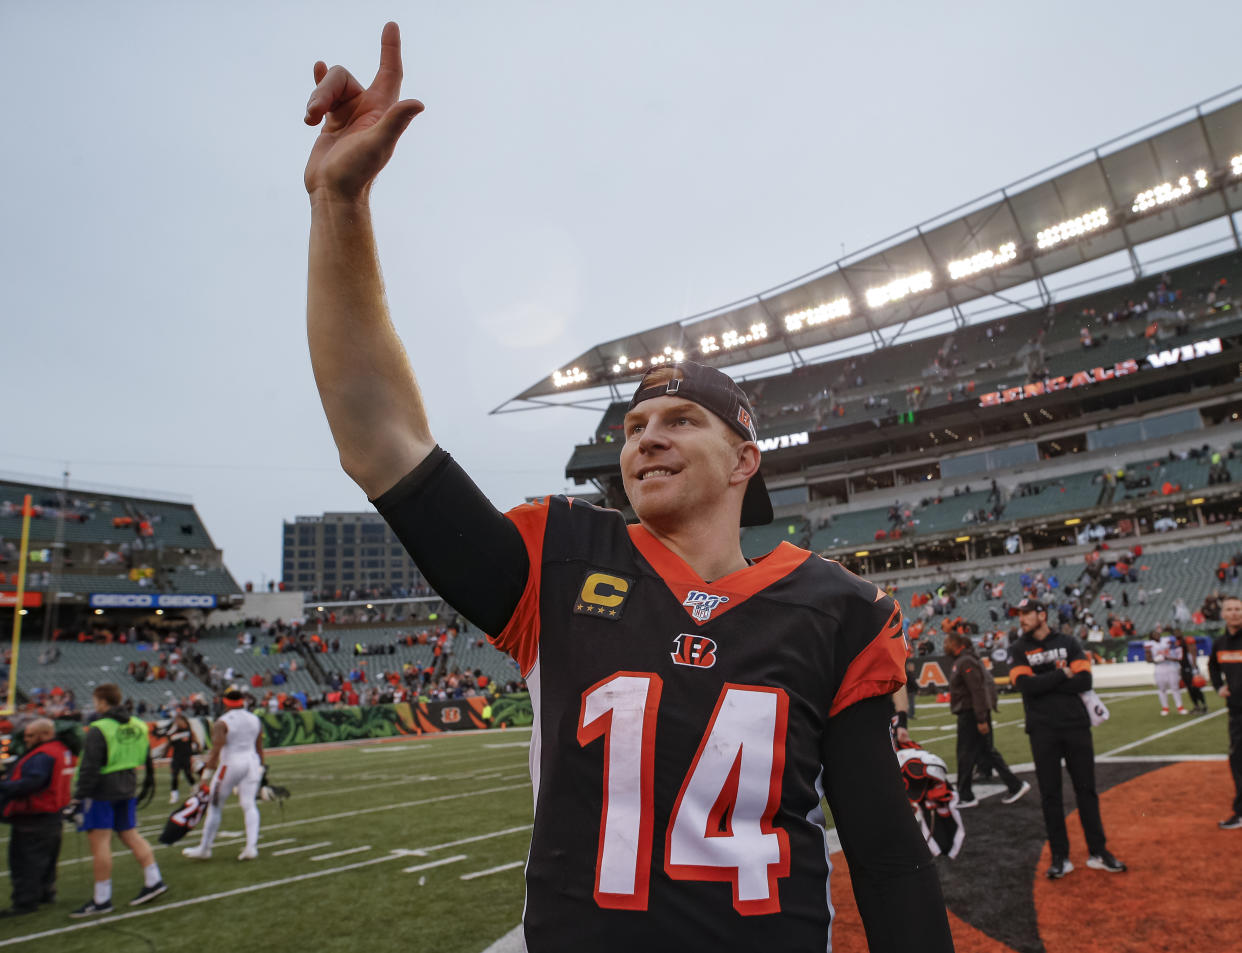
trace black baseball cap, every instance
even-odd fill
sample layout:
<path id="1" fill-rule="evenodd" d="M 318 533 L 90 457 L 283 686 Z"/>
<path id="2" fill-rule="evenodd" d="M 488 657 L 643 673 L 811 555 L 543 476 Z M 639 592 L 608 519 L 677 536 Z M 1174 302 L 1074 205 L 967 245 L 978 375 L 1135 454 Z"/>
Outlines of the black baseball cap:
<path id="1" fill-rule="evenodd" d="M 1031 598 L 1027 597 L 1022 599 L 1016 604 L 1015 608 L 1018 612 L 1031 611 L 1038 611 L 1047 612 L 1047 608 L 1043 603 Z"/>
<path id="2" fill-rule="evenodd" d="M 696 403 L 713 413 L 746 441 L 757 442 L 753 410 L 745 394 L 732 378 L 715 368 L 689 361 L 679 361 L 670 366 L 678 375 L 666 381 L 648 385 L 647 376 L 669 365 L 661 365 L 648 371 L 639 385 L 628 407 L 627 412 L 643 401 L 661 396 L 676 396 Z M 772 521 L 774 514 L 766 485 L 760 472 L 756 472 L 749 481 L 743 499 L 740 526 L 766 525 Z"/>

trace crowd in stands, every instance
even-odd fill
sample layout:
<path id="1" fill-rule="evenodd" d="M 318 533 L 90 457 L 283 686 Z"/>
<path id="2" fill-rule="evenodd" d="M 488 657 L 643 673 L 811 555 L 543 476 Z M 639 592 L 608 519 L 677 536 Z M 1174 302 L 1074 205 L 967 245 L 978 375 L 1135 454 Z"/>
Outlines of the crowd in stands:
<path id="1" fill-rule="evenodd" d="M 1150 595 L 1136 568 L 1144 552 L 1141 543 L 1114 551 L 1101 542 L 1084 556 L 1084 563 L 1076 578 L 1064 584 L 1057 574 L 1058 560 L 1052 560 L 1049 570 L 1022 571 L 1015 583 L 1002 578 L 959 581 L 951 578 L 933 588 L 913 592 L 907 599 L 908 636 L 916 654 L 922 656 L 938 653 L 944 635 L 954 633 L 972 639 L 981 655 L 1004 661 L 1010 643 L 1018 637 L 1016 603 L 1030 597 L 1047 606 L 1050 623 L 1054 629 L 1077 637 L 1097 661 L 1115 661 L 1098 651 L 1105 640 L 1124 643 L 1170 633 L 1183 640 L 1183 629 L 1200 629 L 1221 621 L 1222 588 L 1236 586 L 1242 576 L 1242 549 L 1212 569 L 1218 587 L 1209 592 L 1199 607 L 1192 610 L 1181 596 L 1173 600 L 1171 618 L 1157 622 L 1146 632 L 1124 611 L 1132 605 L 1146 606 Z M 959 600 L 978 592 L 988 604 L 989 628 L 957 614 Z M 1120 599 L 1110 590 L 1101 590 L 1106 581 L 1119 583 Z M 892 581 L 885 587 L 890 594 L 897 595 L 898 585 Z M 1097 598 L 1104 611 L 1102 615 L 1091 607 Z"/>
<path id="2" fill-rule="evenodd" d="M 175 686 L 193 675 L 208 687 L 209 691 L 169 692 L 169 698 L 157 704 L 131 698 L 127 704 L 135 716 L 166 719 L 179 711 L 194 715 L 219 715 L 223 710 L 222 695 L 233 684 L 250 694 L 254 707 L 273 712 L 349 706 L 440 701 L 527 690 L 523 679 L 515 676 L 502 683 L 478 668 L 463 667 L 457 661 L 455 648 L 467 637 L 475 650 L 487 645 L 481 636 L 460 636 L 458 623 L 403 632 L 381 641 L 362 641 L 309 631 L 297 621 L 248 619 L 229 641 L 219 638 L 221 630 L 190 626 L 112 628 L 98 623 L 75 633 L 58 630 L 56 640 L 131 646 L 151 654 L 126 664 L 127 677 L 136 682 L 166 681 Z M 26 709 L 53 717 L 80 716 L 73 692 L 55 685 L 30 688 Z M 430 646 L 430 659 L 425 663 L 393 659 L 391 666 L 373 661 L 418 646 Z M 354 661 L 348 671 L 322 666 L 313 660 L 348 653 Z M 39 653 L 39 662 L 53 666 L 63 655 L 55 640 Z M 249 656 L 250 665 L 233 664 L 220 658 L 220 645 L 229 644 L 233 654 Z M 306 682 L 291 684 L 294 674 L 310 674 L 312 689 Z M 272 664 L 254 670 L 254 661 L 269 658 Z"/>

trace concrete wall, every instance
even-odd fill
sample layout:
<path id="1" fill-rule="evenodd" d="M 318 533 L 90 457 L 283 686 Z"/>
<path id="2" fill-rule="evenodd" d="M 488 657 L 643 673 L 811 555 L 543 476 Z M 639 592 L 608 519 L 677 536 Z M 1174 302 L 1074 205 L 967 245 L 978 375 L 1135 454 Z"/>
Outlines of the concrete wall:
<path id="1" fill-rule="evenodd" d="M 227 609 L 219 609 L 208 614 L 206 625 L 225 625 L 239 623 L 247 619 L 257 618 L 269 621 L 280 619 L 286 622 L 303 619 L 306 610 L 302 592 L 255 592 L 244 594 L 243 601 Z"/>

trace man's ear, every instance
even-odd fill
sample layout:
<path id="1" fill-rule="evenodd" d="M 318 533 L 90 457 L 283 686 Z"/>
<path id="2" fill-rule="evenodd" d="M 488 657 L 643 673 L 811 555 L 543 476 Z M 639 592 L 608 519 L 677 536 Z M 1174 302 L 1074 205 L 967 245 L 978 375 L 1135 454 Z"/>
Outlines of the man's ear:
<path id="1" fill-rule="evenodd" d="M 730 478 L 730 485 L 746 484 L 759 469 L 761 455 L 758 446 L 752 441 L 744 441 L 736 447 L 737 458 L 735 466 Z"/>

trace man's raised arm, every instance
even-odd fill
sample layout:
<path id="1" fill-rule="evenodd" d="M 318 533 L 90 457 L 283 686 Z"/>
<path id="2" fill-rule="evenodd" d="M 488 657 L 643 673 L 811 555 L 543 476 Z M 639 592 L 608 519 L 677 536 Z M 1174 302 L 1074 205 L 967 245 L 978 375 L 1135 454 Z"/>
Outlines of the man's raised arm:
<path id="1" fill-rule="evenodd" d="M 415 377 L 388 313 L 368 203 L 372 182 L 390 158 L 408 123 L 425 107 L 416 100 L 399 100 L 402 71 L 399 29 L 391 21 L 383 29 L 379 70 L 368 89 L 340 66 L 314 65 L 315 88 L 308 102 L 305 121 L 309 126 L 323 123 L 304 172 L 311 205 L 307 319 L 308 340 L 316 382 L 343 468 L 373 500 L 391 487 L 426 457 L 435 446 Z"/>

